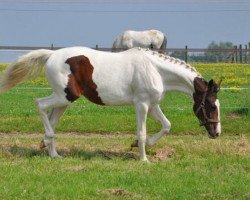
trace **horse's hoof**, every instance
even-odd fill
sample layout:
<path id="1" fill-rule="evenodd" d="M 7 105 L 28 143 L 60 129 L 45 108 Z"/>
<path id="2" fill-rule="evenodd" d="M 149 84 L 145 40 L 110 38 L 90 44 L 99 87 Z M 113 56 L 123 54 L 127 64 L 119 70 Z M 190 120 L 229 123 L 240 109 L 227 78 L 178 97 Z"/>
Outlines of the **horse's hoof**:
<path id="1" fill-rule="evenodd" d="M 131 148 L 136 147 L 140 146 L 138 144 L 138 140 L 136 140 L 131 144 Z"/>
<path id="2" fill-rule="evenodd" d="M 40 149 L 44 149 L 47 145 L 45 143 L 43 139 L 40 143 Z"/>
<path id="3" fill-rule="evenodd" d="M 142 162 L 145 163 L 150 164 L 151 163 L 146 157 L 145 159 L 141 159 Z"/>
<path id="4" fill-rule="evenodd" d="M 56 155 L 51 155 L 50 157 L 54 159 L 62 159 L 63 157 L 58 154 Z"/>

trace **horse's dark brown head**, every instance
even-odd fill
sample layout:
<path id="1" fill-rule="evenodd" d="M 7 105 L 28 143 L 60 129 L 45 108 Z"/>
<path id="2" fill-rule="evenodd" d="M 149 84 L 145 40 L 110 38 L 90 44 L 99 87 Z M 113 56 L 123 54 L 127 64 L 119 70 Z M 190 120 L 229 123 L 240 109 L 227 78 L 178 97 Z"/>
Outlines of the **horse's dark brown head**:
<path id="1" fill-rule="evenodd" d="M 201 78 L 197 77 L 194 80 L 194 85 L 195 93 L 193 93 L 193 97 L 194 101 L 193 109 L 195 114 L 199 120 L 201 125 L 205 127 L 208 132 L 208 133 L 211 138 L 215 138 L 220 135 L 221 131 L 220 116 L 220 106 L 219 101 L 217 97 L 217 94 L 219 90 L 221 81 L 216 84 L 212 79 L 208 82 Z"/>

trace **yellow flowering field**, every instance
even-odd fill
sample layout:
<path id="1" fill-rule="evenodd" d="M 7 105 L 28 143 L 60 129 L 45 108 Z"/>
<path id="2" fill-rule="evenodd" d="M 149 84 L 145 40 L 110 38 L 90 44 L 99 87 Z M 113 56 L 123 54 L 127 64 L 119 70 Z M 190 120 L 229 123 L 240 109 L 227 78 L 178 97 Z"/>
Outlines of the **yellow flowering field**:
<path id="1" fill-rule="evenodd" d="M 193 63 L 193 66 L 205 77 L 203 78 L 209 79 L 214 78 L 212 79 L 217 80 L 222 79 L 223 87 L 237 88 L 250 86 L 250 64 L 229 63 Z"/>
<path id="2" fill-rule="evenodd" d="M 0 62 L 0 72 L 1 72 L 6 68 L 7 64 L 1 64 Z"/>

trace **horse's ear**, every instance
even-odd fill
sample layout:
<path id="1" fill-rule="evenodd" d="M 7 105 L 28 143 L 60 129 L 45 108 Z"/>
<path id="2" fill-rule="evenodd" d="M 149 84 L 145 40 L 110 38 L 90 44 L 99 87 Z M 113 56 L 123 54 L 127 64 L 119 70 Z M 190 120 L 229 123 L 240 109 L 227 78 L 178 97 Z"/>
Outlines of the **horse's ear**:
<path id="1" fill-rule="evenodd" d="M 219 80 L 216 84 L 216 93 L 219 92 L 222 80 L 223 79 Z"/>
<path id="2" fill-rule="evenodd" d="M 213 91 L 217 93 L 220 89 L 220 87 L 222 80 L 219 80 L 216 84 L 213 79 L 211 79 L 208 84 L 208 87 L 212 89 Z"/>
<path id="3" fill-rule="evenodd" d="M 221 78 L 216 84 L 218 88 L 220 88 L 222 80 Z"/>
<path id="4" fill-rule="evenodd" d="M 215 84 L 214 80 L 212 79 L 211 79 L 208 84 L 209 89 L 210 88 L 214 86 Z"/>

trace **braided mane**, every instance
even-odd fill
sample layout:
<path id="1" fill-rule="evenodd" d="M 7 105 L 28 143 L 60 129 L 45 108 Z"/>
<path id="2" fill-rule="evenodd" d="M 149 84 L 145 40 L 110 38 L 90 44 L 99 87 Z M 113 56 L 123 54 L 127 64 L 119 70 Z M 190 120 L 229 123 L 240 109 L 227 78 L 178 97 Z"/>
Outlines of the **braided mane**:
<path id="1" fill-rule="evenodd" d="M 175 64 L 178 64 L 185 67 L 186 69 L 190 69 L 193 72 L 197 73 L 198 76 L 201 77 L 201 74 L 192 66 L 184 61 L 177 58 L 166 55 L 162 53 L 160 53 L 157 51 L 152 50 L 147 48 L 148 49 L 141 48 L 139 47 L 136 49 L 141 50 L 148 51 L 152 53 L 150 54 L 157 56 L 163 60 L 164 61 L 168 61 Z"/>

